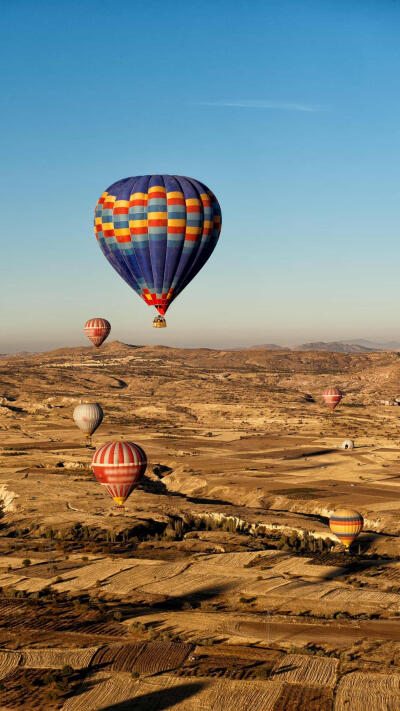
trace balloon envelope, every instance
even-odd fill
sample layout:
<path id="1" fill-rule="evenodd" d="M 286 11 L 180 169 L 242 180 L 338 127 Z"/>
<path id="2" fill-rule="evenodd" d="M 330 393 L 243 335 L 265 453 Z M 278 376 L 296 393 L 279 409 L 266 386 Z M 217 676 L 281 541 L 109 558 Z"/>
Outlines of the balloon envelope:
<path id="1" fill-rule="evenodd" d="M 95 208 L 95 232 L 99 245 L 105 256 L 117 272 L 146 303 L 155 307 L 163 316 L 171 303 L 202 268 L 215 248 L 221 229 L 221 209 L 215 196 L 204 184 L 191 178 L 173 175 L 146 175 L 122 179 L 112 185 L 102 194 Z"/>
<path id="2" fill-rule="evenodd" d="M 323 401 L 328 405 L 331 410 L 334 410 L 341 400 L 343 396 L 341 392 L 338 388 L 334 387 L 327 387 L 322 394 Z"/>
<path id="3" fill-rule="evenodd" d="M 105 319 L 96 317 L 88 320 L 85 324 L 84 328 L 85 332 L 88 337 L 96 347 L 100 346 L 108 336 L 111 330 L 111 326 L 109 322 Z"/>
<path id="4" fill-rule="evenodd" d="M 81 431 L 88 435 L 92 435 L 102 422 L 103 418 L 103 411 L 99 404 L 95 403 L 83 403 L 75 407 L 73 414 L 73 419 Z"/>
<path id="5" fill-rule="evenodd" d="M 329 523 L 330 529 L 345 546 L 349 547 L 362 530 L 364 521 L 362 515 L 357 511 L 350 509 L 338 509 L 330 518 Z"/>
<path id="6" fill-rule="evenodd" d="M 92 466 L 95 475 L 100 484 L 104 485 L 110 495 L 119 506 L 122 506 L 124 502 L 143 477 L 147 464 L 146 454 L 139 446 L 131 442 L 125 441 L 119 442 L 109 442 L 97 449 L 93 457 Z"/>

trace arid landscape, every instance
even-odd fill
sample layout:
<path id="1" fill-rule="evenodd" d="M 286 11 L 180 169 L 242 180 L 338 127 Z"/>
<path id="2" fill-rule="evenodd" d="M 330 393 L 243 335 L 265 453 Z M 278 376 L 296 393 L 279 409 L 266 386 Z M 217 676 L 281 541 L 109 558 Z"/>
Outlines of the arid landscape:
<path id="1" fill-rule="evenodd" d="M 400 707 L 400 411 L 395 399 L 400 393 L 400 354 L 390 351 L 349 353 L 255 349 L 231 351 L 140 346 L 112 342 L 100 348 L 78 347 L 37 354 L 4 355 L 0 360 L 0 709 L 80 711 L 180 709 L 184 711 L 248 711 L 351 711 L 358 709 L 397 711 Z M 93 438 L 95 448 L 115 438 L 139 443 L 149 457 L 145 479 L 120 512 L 94 477 L 90 466 L 93 452 L 72 419 L 73 408 L 81 402 L 99 402 L 105 419 Z M 348 554 L 329 529 L 328 516 L 343 505 L 359 510 L 364 518 L 364 529 Z M 341 388 L 345 397 L 333 413 L 321 401 L 321 391 L 331 384 Z M 356 442 L 352 452 L 340 448 L 346 437 Z"/>

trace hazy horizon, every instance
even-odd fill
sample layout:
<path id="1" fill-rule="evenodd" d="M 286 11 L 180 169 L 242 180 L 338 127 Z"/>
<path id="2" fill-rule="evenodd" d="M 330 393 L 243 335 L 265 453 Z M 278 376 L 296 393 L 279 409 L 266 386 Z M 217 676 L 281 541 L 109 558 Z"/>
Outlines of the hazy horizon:
<path id="1" fill-rule="evenodd" d="M 221 350 L 227 349 L 242 348 L 244 349 L 269 344 L 289 348 L 309 343 L 329 343 L 358 344 L 363 345 L 363 342 L 374 344 L 378 346 L 383 346 L 391 344 L 396 344 L 400 349 L 400 340 L 393 338 L 387 338 L 383 339 L 366 337 L 342 338 L 327 338 L 299 339 L 295 341 L 272 339 L 265 339 L 247 343 L 220 341 L 216 341 L 212 343 L 203 342 L 199 340 L 197 343 L 186 343 L 178 338 L 174 342 L 174 338 L 166 339 L 157 338 L 157 331 L 152 340 L 147 339 L 129 339 L 129 336 L 123 337 L 117 337 L 112 331 L 106 343 L 119 342 L 129 345 L 144 346 L 164 346 L 188 349 L 194 349 L 201 348 Z M 36 348 L 16 348 L 8 350 L 5 349 L 0 352 L 0 355 L 10 355 L 17 354 L 24 351 L 34 353 L 44 353 L 58 349 L 80 347 L 84 346 L 93 347 L 84 334 L 79 338 L 70 342 L 61 341 L 41 345 Z"/>

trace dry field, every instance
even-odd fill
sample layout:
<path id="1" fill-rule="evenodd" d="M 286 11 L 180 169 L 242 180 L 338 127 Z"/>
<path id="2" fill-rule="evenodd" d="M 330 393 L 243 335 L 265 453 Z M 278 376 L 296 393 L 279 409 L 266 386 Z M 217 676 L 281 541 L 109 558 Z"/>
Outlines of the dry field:
<path id="1" fill-rule="evenodd" d="M 0 679 L 4 678 L 12 672 L 18 665 L 20 663 L 21 655 L 15 652 L 3 650 L 0 650 Z"/>
<path id="2" fill-rule="evenodd" d="M 292 683 L 317 686 L 328 686 L 333 687 L 336 682 L 336 675 L 338 664 L 337 660 L 318 657 L 309 657 L 305 655 L 299 655 L 287 654 L 281 662 L 275 667 L 274 672 L 280 680 L 288 683 Z"/>
<path id="3" fill-rule="evenodd" d="M 79 694 L 67 700 L 62 707 L 63 711 L 91 711 L 98 711 L 98 709 L 105 709 L 111 706 L 134 698 L 137 686 L 128 674 L 118 673 L 111 674 L 106 671 L 100 671 L 91 676 L 81 690 Z"/>
<path id="4" fill-rule="evenodd" d="M 22 654 L 21 665 L 28 668 L 37 669 L 61 669 L 65 666 L 69 665 L 74 669 L 83 669 L 89 666 L 98 649 L 97 647 L 90 647 L 86 649 L 70 648 L 71 649 L 62 648 L 53 648 L 55 649 L 41 648 L 23 649 Z"/>
<path id="5" fill-rule="evenodd" d="M 390 675 L 361 673 L 354 673 L 345 676 L 340 680 L 336 697 L 334 711 L 347 711 L 353 708 L 366 708 L 370 711 L 397 711 L 400 707 L 400 675 Z"/>
<path id="6" fill-rule="evenodd" d="M 400 708 L 400 436 L 398 407 L 382 405 L 400 393 L 400 357 L 390 352 L 352 354 L 255 350 L 223 351 L 130 346 L 114 342 L 96 350 L 90 347 L 0 358 L 0 691 L 2 711 L 97 710 L 132 702 L 137 710 L 179 709 L 183 711 L 242 711 L 339 711 L 367 707 L 369 711 Z M 144 482 L 129 499 L 124 512 L 117 511 L 90 471 L 92 452 L 73 423 L 72 410 L 81 400 L 100 402 L 106 417 L 93 439 L 96 447 L 113 438 L 128 438 L 145 448 L 149 464 Z M 341 506 L 353 506 L 364 515 L 365 527 L 351 553 L 344 553 L 327 526 L 330 512 Z M 332 383 L 346 394 L 333 414 L 320 403 L 320 392 Z M 348 436 L 355 440 L 355 450 L 341 451 L 339 443 Z"/>

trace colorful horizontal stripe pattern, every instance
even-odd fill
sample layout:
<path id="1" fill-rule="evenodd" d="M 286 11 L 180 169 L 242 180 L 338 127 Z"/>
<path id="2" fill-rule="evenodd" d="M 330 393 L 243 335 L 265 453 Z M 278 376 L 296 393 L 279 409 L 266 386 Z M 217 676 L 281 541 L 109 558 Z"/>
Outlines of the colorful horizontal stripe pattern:
<path id="1" fill-rule="evenodd" d="M 327 387 L 322 394 L 323 399 L 330 409 L 334 410 L 341 400 L 343 396 L 341 392 L 338 388 L 334 387 Z"/>
<path id="2" fill-rule="evenodd" d="M 221 209 L 215 196 L 205 185 L 196 180 L 182 176 L 168 175 L 146 175 L 123 179 L 113 184 L 102 194 L 95 208 L 94 228 L 99 245 L 107 259 L 117 272 L 141 297 L 149 305 L 155 306 L 163 316 L 171 303 L 203 267 L 216 246 L 221 230 Z"/>
<path id="3" fill-rule="evenodd" d="M 108 336 L 111 330 L 111 325 L 107 320 L 102 318 L 96 317 L 88 320 L 85 324 L 84 328 L 85 332 L 88 337 L 96 347 L 100 346 Z"/>
<path id="4" fill-rule="evenodd" d="M 355 510 L 347 509 L 342 509 L 335 512 L 330 518 L 329 523 L 330 529 L 346 547 L 350 546 L 352 542 L 356 539 L 363 527 L 364 522 L 361 514 Z"/>
<path id="5" fill-rule="evenodd" d="M 140 481 L 145 472 L 147 464 L 147 459 L 143 450 L 137 445 L 131 442 L 125 441 L 120 442 L 110 442 L 97 449 L 93 457 L 92 466 L 95 475 L 100 484 L 104 485 L 110 495 L 118 505 L 122 505 Z"/>

